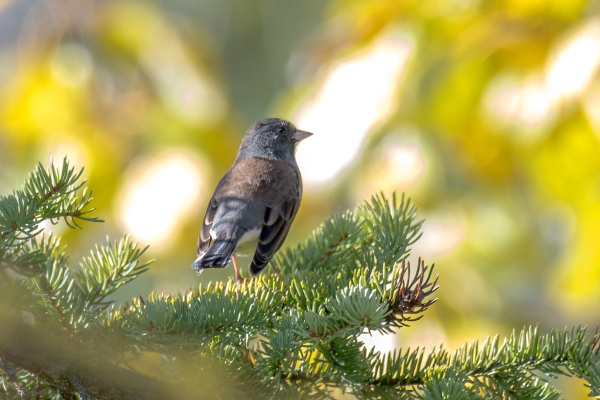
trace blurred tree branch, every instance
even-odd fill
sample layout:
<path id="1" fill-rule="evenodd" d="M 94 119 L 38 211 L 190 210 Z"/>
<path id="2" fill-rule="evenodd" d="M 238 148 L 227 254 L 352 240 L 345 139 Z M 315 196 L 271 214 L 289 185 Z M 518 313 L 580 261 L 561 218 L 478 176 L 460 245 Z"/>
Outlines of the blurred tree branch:
<path id="1" fill-rule="evenodd" d="M 154 399 L 169 398 L 165 389 L 165 383 L 119 366 L 112 360 L 106 360 L 103 355 L 107 344 L 97 340 L 93 343 L 86 343 L 73 337 L 65 332 L 43 323 L 33 327 L 23 322 L 19 316 L 3 312 L 0 315 L 0 325 L 4 327 L 0 336 L 0 357 L 5 365 L 9 363 L 36 376 L 66 395 L 75 392 L 80 394 L 81 398 L 116 399 Z M 14 383 L 20 382 L 12 374 Z"/>
<path id="2" fill-rule="evenodd" d="M 71 227 L 80 227 L 76 220 L 98 221 L 87 216 L 91 196 L 79 193 L 79 177 L 65 160 L 61 169 L 39 167 L 26 184 L 25 190 L 0 199 L 0 273 L 4 277 L 0 282 L 0 377 L 8 394 L 20 397 L 35 395 L 107 399 L 267 398 L 282 397 L 332 398 L 332 387 L 362 398 L 475 399 L 492 397 L 555 399 L 560 393 L 540 376 L 571 375 L 586 380 L 591 396 L 600 396 L 600 335 L 589 339 L 583 327 L 541 335 L 536 328 L 527 328 L 501 342 L 498 336 L 480 345 L 476 342 L 451 353 L 439 347 L 426 354 L 424 349 L 396 351 L 386 354 L 366 349 L 360 335 L 375 331 L 390 334 L 416 320 L 436 301 L 432 296 L 438 287 L 431 268 L 420 259 L 414 273 L 406 260 L 411 246 L 420 237 L 415 208 L 408 199 L 379 195 L 354 210 L 331 217 L 304 243 L 280 253 L 273 261 L 285 279 L 265 274 L 245 284 L 213 283 L 178 296 L 151 294 L 145 299 L 140 296 L 121 308 L 110 308 L 109 294 L 146 271 L 149 263 L 139 261 L 144 252 L 127 238 L 98 247 L 78 268 L 69 268 L 67 255 L 56 237 L 43 235 L 38 223 L 45 219 L 64 218 Z"/>

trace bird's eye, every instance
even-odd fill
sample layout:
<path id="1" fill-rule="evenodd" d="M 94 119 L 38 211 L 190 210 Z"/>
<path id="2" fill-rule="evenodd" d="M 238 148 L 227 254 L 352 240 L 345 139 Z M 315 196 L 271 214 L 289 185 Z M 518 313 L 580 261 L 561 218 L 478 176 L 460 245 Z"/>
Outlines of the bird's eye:
<path id="1" fill-rule="evenodd" d="M 277 132 L 280 134 L 284 134 L 286 130 L 284 129 L 286 128 L 281 127 L 277 129 Z"/>

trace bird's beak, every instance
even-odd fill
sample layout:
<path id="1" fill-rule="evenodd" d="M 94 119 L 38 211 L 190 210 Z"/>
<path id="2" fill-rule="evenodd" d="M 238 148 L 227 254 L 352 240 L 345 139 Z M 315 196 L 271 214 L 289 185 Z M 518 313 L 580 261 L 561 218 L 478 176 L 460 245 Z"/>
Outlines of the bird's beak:
<path id="1" fill-rule="evenodd" d="M 292 135 L 292 137 L 293 139 L 298 142 L 303 140 L 313 135 L 314 134 L 309 132 L 298 130 Z"/>

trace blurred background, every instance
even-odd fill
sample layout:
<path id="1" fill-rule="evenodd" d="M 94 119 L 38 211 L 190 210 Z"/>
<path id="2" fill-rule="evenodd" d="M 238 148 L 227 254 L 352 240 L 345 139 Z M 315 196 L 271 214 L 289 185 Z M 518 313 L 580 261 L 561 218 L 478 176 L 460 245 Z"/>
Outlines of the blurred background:
<path id="1" fill-rule="evenodd" d="M 419 207 L 419 216 L 425 219 L 423 236 L 411 253 L 435 264 L 440 277 L 439 302 L 426 313 L 426 317 L 398 335 L 369 339 L 380 346 L 432 346 L 443 343 L 451 349 L 469 340 L 538 324 L 542 330 L 580 324 L 595 326 L 600 319 L 600 1 L 575 0 L 345 0 L 288 2 L 272 0 L 172 0 L 168 1 L 0 0 L 0 194 L 16 189 L 37 162 L 59 161 L 65 156 L 84 170 L 103 224 L 86 226 L 82 233 L 60 225 L 51 228 L 67 243 L 74 266 L 96 243 L 128 233 L 142 244 L 151 244 L 147 257 L 156 259 L 150 271 L 118 293 L 120 301 L 152 291 L 183 292 L 201 282 L 232 277 L 232 268 L 197 275 L 190 269 L 202 216 L 216 183 L 231 164 L 246 128 L 256 120 L 277 115 L 315 134 L 301 145 L 297 154 L 305 185 L 303 204 L 286 245 L 295 245 L 332 213 L 345 210 L 378 192 L 406 192 Z M 583 398 L 586 394 L 580 381 L 560 380 L 567 398 Z"/>

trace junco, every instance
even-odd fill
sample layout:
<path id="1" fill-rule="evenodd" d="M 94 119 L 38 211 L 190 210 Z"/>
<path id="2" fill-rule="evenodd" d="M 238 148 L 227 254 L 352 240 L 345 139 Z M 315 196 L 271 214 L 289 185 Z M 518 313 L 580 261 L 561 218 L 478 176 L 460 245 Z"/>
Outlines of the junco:
<path id="1" fill-rule="evenodd" d="M 295 149 L 299 142 L 313 134 L 298 130 L 289 121 L 273 118 L 257 121 L 248 130 L 243 139 L 235 162 L 218 184 L 208 206 L 200 232 L 197 248 L 197 258 L 192 265 L 199 275 L 205 268 L 224 268 L 233 259 L 237 283 L 243 282 L 235 254 L 242 254 L 249 249 L 254 255 L 250 265 L 251 276 L 258 275 L 282 245 L 299 208 L 302 194 L 302 185 L 300 172 L 295 159 Z"/>

